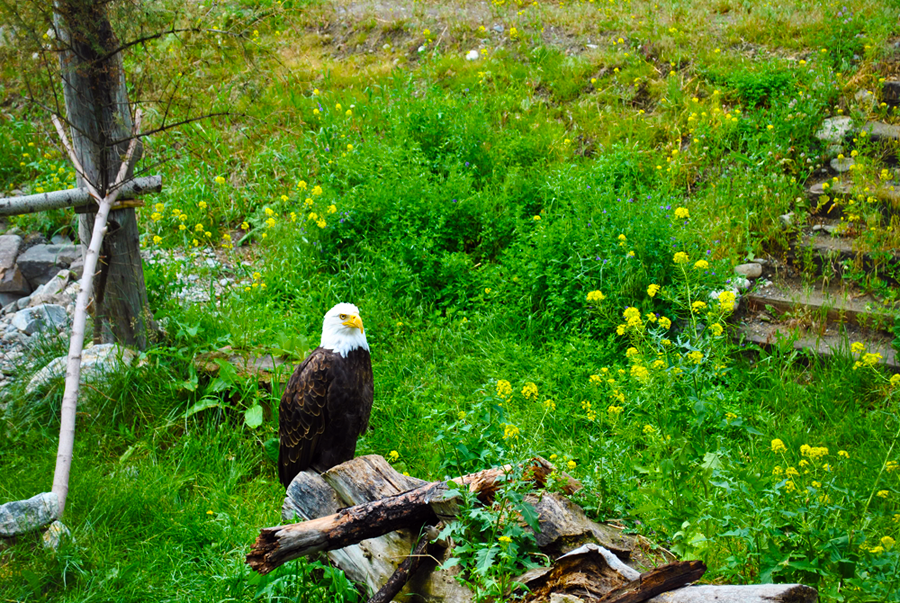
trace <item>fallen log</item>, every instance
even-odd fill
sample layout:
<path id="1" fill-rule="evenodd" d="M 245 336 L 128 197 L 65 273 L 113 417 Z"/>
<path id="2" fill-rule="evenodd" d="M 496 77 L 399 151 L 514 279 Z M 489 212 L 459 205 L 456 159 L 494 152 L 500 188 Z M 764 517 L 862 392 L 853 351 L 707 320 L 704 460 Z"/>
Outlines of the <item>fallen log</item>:
<path id="1" fill-rule="evenodd" d="M 511 466 L 480 471 L 448 482 L 433 482 L 396 495 L 342 509 L 335 514 L 299 523 L 262 529 L 246 559 L 247 564 L 258 573 L 265 574 L 288 561 L 322 551 L 338 549 L 403 528 L 417 528 L 426 523 L 437 523 L 439 513 L 443 516 L 454 513 L 455 497 L 447 495 L 456 487 L 467 488 L 484 502 L 489 501 L 503 482 L 503 478 L 513 470 Z M 539 487 L 543 486 L 555 467 L 545 460 L 537 456 L 524 468 L 523 477 Z M 572 491 L 580 485 L 571 478 L 567 488 Z M 358 486 L 364 485 L 366 481 L 359 481 Z M 323 476 L 327 480 L 328 471 Z"/>

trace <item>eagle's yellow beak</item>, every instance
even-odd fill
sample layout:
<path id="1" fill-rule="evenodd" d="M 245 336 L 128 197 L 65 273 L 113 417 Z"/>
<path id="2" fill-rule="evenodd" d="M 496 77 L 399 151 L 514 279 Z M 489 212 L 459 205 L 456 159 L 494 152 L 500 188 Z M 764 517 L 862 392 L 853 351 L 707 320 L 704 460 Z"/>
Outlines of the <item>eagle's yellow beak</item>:
<path id="1" fill-rule="evenodd" d="M 364 329 L 362 319 L 357 315 L 350 315 L 347 320 L 342 323 L 345 326 L 353 328 L 354 327 L 359 329 L 364 334 Z"/>

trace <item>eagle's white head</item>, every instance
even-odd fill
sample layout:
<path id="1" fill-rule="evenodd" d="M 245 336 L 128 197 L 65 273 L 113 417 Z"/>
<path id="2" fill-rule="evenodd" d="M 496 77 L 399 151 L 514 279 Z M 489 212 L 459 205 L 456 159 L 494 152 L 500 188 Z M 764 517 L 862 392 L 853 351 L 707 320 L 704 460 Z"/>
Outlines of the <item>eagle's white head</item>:
<path id="1" fill-rule="evenodd" d="M 354 305 L 349 303 L 339 303 L 326 313 L 324 318 L 321 342 L 321 347 L 332 350 L 336 353 L 345 357 L 350 351 L 361 348 L 369 350 L 364 331 L 363 325 L 358 308 Z"/>

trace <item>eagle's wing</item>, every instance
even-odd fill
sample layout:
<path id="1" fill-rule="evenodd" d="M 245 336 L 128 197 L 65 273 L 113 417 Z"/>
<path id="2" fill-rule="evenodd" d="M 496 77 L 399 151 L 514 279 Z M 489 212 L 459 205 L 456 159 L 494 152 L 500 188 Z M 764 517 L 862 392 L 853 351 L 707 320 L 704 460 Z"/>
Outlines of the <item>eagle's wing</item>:
<path id="1" fill-rule="evenodd" d="M 309 467 L 327 422 L 327 397 L 333 375 L 329 355 L 318 347 L 295 371 L 289 381 L 280 402 L 279 413 L 279 435 L 280 443 L 278 467 L 280 480 L 286 488 L 299 472 Z"/>

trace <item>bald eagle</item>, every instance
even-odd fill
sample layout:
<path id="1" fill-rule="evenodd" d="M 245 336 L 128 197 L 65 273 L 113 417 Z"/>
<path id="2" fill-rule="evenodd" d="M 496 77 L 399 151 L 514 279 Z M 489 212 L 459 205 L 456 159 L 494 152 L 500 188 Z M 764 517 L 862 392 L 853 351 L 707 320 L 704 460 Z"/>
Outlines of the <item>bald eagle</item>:
<path id="1" fill-rule="evenodd" d="M 279 410 L 279 436 L 280 442 L 278 466 L 280 481 L 286 488 L 300 471 L 311 468 L 321 472 L 354 457 L 358 437 L 367 429 L 373 400 L 374 386 L 370 355 L 359 310 L 352 303 L 338 303 L 324 316 L 321 343 L 295 370 L 281 399 Z"/>

